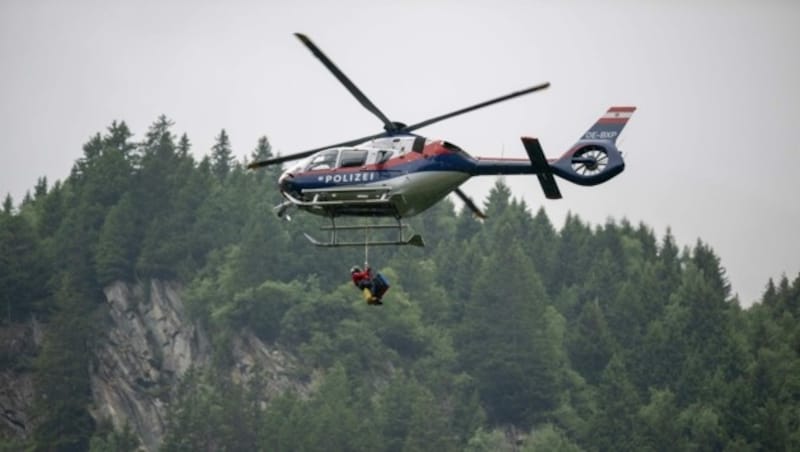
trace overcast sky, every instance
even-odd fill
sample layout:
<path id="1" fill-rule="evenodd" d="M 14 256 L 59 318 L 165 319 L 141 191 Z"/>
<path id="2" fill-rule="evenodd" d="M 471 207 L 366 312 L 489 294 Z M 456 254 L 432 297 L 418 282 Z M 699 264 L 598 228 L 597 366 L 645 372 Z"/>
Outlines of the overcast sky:
<path id="1" fill-rule="evenodd" d="M 220 129 L 226 128 L 238 157 L 248 155 L 262 135 L 268 136 L 275 150 L 286 154 L 381 131 L 381 126 L 291 34 L 305 32 L 390 119 L 411 123 L 545 81 L 552 82 L 550 89 L 425 128 L 419 133 L 452 141 L 476 156 L 526 157 L 518 138 L 522 135 L 539 137 L 548 156 L 561 155 L 610 105 L 635 105 L 639 108 L 617 143 L 626 156 L 627 170 L 609 183 L 588 189 L 561 182 L 564 200 L 546 201 L 534 177 L 510 177 L 505 180 L 535 211 L 542 204 L 558 229 L 569 211 L 596 225 L 610 218 L 648 224 L 660 239 L 670 227 L 680 246 L 692 246 L 699 237 L 714 248 L 744 306 L 759 298 L 769 277 L 796 277 L 800 271 L 800 151 L 795 138 L 800 127 L 800 1 L 558 1 L 269 1 L 74 1 L 0 0 L 0 13 L 0 194 L 10 193 L 18 203 L 42 175 L 52 182 L 65 179 L 87 140 L 115 120 L 126 120 L 138 141 L 160 113 L 175 121 L 175 133 L 188 133 L 196 156 L 206 155 Z M 484 199 L 495 178 L 475 178 L 462 187 L 475 199 Z"/>

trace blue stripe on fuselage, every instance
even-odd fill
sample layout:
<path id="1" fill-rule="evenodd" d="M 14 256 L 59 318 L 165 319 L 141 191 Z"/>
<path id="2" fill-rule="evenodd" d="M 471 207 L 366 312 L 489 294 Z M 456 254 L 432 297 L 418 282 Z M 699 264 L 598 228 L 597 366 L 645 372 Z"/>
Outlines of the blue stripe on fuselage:
<path id="1" fill-rule="evenodd" d="M 296 174 L 292 181 L 293 189 L 316 189 L 329 187 L 378 183 L 382 181 L 386 181 L 406 174 L 427 171 L 451 171 L 468 173 L 472 174 L 476 163 L 472 159 L 454 154 L 442 154 L 436 156 L 414 159 L 406 162 L 402 162 L 391 165 L 385 165 L 380 169 L 356 171 L 327 170 Z"/>

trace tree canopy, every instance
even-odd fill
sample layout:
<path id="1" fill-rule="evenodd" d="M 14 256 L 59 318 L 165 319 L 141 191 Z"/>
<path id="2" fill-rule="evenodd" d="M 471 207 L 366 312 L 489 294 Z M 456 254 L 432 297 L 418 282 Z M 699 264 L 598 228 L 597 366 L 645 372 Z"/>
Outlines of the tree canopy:
<path id="1" fill-rule="evenodd" d="M 795 450 L 800 448 L 800 328 L 800 276 L 766 282 L 762 302 L 743 310 L 731 290 L 722 262 L 704 241 L 681 249 L 668 230 L 659 238 L 650 228 L 620 219 L 592 226 L 573 213 L 557 229 L 541 207 L 534 212 L 499 179 L 484 203 L 489 218 L 482 223 L 447 199 L 408 222 L 426 237 L 425 249 L 387 248 L 370 251 L 370 260 L 393 284 L 382 307 L 367 306 L 349 281 L 348 269 L 363 260 L 363 249 L 316 249 L 301 235 L 320 226 L 320 218 L 298 214 L 291 223 L 274 217 L 276 170 L 251 172 L 238 160 L 224 128 L 207 158 L 196 161 L 186 134 L 176 141 L 173 122 L 161 115 L 137 143 L 123 121 L 90 138 L 67 180 L 49 184 L 44 178 L 18 207 L 8 195 L 0 213 L 0 298 L 3 324 L 24 321 L 33 314 L 47 323 L 48 334 L 34 363 L 17 362 L 35 373 L 37 426 L 25 446 L 35 450 L 136 449 L 134 432 L 115 432 L 89 416 L 88 362 L 94 333 L 103 326 L 102 288 L 115 281 L 135 282 L 152 278 L 178 280 L 193 320 L 208 326 L 217 353 L 211 366 L 190 371 L 170 406 L 164 450 L 484 450 Z M 298 356 L 298 379 L 315 380 L 310 395 L 287 392 L 263 404 L 257 385 L 238 385 L 220 371 L 231 365 L 226 342 L 243 329 Z M 249 151 L 250 160 L 274 155 L 266 136 Z"/>

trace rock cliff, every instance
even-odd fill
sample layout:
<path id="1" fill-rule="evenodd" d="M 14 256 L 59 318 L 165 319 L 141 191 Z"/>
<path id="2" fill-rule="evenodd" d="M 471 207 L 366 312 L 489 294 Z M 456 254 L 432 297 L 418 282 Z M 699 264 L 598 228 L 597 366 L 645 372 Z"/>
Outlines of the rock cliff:
<path id="1" fill-rule="evenodd" d="M 164 438 L 167 412 L 182 377 L 191 369 L 211 365 L 211 350 L 210 339 L 202 327 L 191 320 L 185 311 L 179 284 L 154 280 L 138 284 L 114 283 L 105 289 L 107 315 L 94 344 L 89 372 L 93 400 L 90 412 L 97 422 L 109 422 L 120 430 L 127 424 L 140 439 L 145 450 L 156 451 Z M 294 366 L 292 357 L 275 347 L 263 342 L 250 332 L 244 330 L 230 341 L 231 360 L 230 377 L 236 383 L 247 384 L 257 372 L 264 378 L 263 402 L 267 402 L 273 395 L 289 389 L 304 390 L 291 376 Z M 0 367 L 0 436 L 26 438 L 32 430 L 31 407 L 35 392 L 30 366 L 14 365 Z M 4 357 L 34 356 L 39 345 L 38 323 L 30 323 L 0 330 Z M 46 336 L 47 325 L 42 328 Z"/>
<path id="2" fill-rule="evenodd" d="M 205 333 L 187 318 L 177 285 L 152 280 L 147 286 L 115 283 L 105 289 L 108 308 L 109 322 L 104 334 L 97 341 L 90 376 L 94 404 L 93 415 L 98 420 L 110 420 L 116 428 L 122 428 L 127 423 L 140 437 L 147 449 L 156 448 L 164 434 L 166 409 L 177 382 L 192 366 L 203 366 L 209 362 L 209 342 Z"/>
<path id="3" fill-rule="evenodd" d="M 31 366 L 31 361 L 40 342 L 41 333 L 38 322 L 33 319 L 27 323 L 8 326 L 0 329 L 0 422 L 0 437 L 14 437 L 23 439 L 28 437 L 31 432 L 31 407 L 33 403 L 33 380 Z"/>

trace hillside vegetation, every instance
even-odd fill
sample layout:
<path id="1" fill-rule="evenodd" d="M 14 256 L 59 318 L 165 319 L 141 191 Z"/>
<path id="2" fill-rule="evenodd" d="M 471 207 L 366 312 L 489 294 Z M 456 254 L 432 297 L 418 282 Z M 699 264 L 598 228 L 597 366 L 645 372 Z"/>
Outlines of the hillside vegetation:
<path id="1" fill-rule="evenodd" d="M 349 281 L 349 266 L 364 263 L 364 249 L 318 249 L 308 244 L 301 232 L 314 232 L 324 220 L 300 213 L 289 223 L 275 217 L 277 169 L 250 172 L 234 159 L 228 136 L 222 130 L 208 158 L 195 162 L 188 137 L 173 135 L 171 122 L 161 116 L 137 143 L 124 123 L 116 123 L 87 142 L 68 179 L 49 186 L 45 179 L 17 206 L 7 197 L 0 218 L 0 305 L 4 325 L 37 317 L 47 325 L 47 334 L 33 361 L 16 355 L 2 356 L 3 366 L 29 369 L 35 374 L 35 429 L 27 439 L 5 438 L 0 449 L 65 450 L 133 450 L 138 443 L 134 431 L 116 431 L 89 416 L 91 344 L 103 327 L 103 288 L 114 281 L 168 280 L 181 282 L 190 316 L 208 330 L 215 351 L 213 365 L 189 373 L 171 404 L 163 450 L 362 450 L 366 451 L 467 450 L 655 451 L 666 450 L 800 450 L 800 328 L 800 278 L 766 282 L 762 302 L 744 311 L 732 295 L 720 260 L 704 242 L 681 248 L 667 230 L 661 239 L 648 227 L 621 220 L 593 226 L 572 214 L 558 231 L 542 210 L 533 211 L 498 181 L 484 203 L 489 219 L 481 223 L 446 200 L 409 222 L 427 240 L 425 249 L 389 248 L 370 250 L 369 259 L 393 283 L 383 306 L 367 306 Z M 295 377 L 312 385 L 311 394 L 286 393 L 266 404 L 259 403 L 258 384 L 237 385 L 217 369 L 230 365 L 229 340 L 242 329 L 292 352 L 302 364 Z M 252 150 L 251 161 L 273 155 L 266 137 Z"/>

